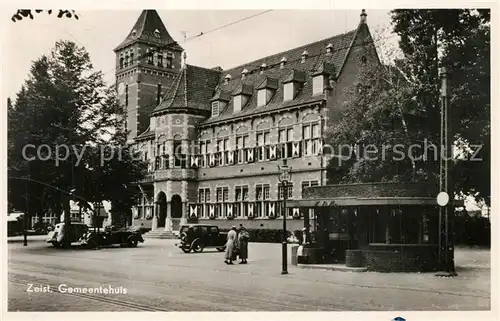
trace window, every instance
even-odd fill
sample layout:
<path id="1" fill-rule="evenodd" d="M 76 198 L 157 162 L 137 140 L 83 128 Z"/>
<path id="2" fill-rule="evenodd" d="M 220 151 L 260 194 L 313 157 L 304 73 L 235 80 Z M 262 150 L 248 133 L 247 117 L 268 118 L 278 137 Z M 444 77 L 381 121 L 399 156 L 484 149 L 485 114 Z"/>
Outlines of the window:
<path id="1" fill-rule="evenodd" d="M 210 116 L 214 117 L 218 117 L 219 115 L 219 103 L 218 101 L 214 101 L 213 103 L 212 101 L 212 115 Z"/>
<path id="2" fill-rule="evenodd" d="M 294 86 L 293 82 L 288 83 L 284 84 L 284 101 L 290 101 L 294 99 Z"/>
<path id="3" fill-rule="evenodd" d="M 257 201 L 255 205 L 256 207 L 255 209 L 256 217 L 262 218 L 267 216 L 268 214 L 268 205 L 270 197 L 270 186 L 267 184 L 258 184 L 260 185 L 256 185 L 256 201 Z"/>
<path id="4" fill-rule="evenodd" d="M 170 53 L 168 56 L 167 54 L 166 61 L 166 68 L 172 68 L 173 66 L 172 67 L 173 63 L 173 57 Z"/>
<path id="5" fill-rule="evenodd" d="M 134 54 L 132 51 L 130 54 L 130 63 L 131 65 L 134 64 Z"/>
<path id="6" fill-rule="evenodd" d="M 146 53 L 147 59 L 147 64 L 151 64 L 151 65 L 153 64 L 153 60 L 154 52 L 155 51 L 151 50 L 148 49 Z"/>
<path id="7" fill-rule="evenodd" d="M 163 56 L 162 54 L 158 54 L 157 57 L 157 66 L 162 67 L 163 67 Z"/>
<path id="8" fill-rule="evenodd" d="M 277 157 L 280 158 L 291 158 L 292 156 L 293 144 L 293 129 L 292 127 L 288 127 L 286 128 L 280 128 L 278 131 L 278 142 L 279 144 L 277 150 Z"/>
<path id="9" fill-rule="evenodd" d="M 267 96 L 266 93 L 266 89 L 260 89 L 259 91 L 258 89 L 257 105 L 258 107 L 265 106 L 267 102 L 266 101 Z"/>
<path id="10" fill-rule="evenodd" d="M 225 138 L 217 140 L 217 146 L 216 144 L 217 151 L 215 155 L 215 160 L 216 166 L 220 166 L 227 165 L 229 161 L 228 162 L 229 146 L 229 138 Z"/>
<path id="11" fill-rule="evenodd" d="M 233 99 L 233 112 L 235 113 L 240 112 L 243 106 L 242 105 L 242 95 L 235 95 Z"/>
<path id="12" fill-rule="evenodd" d="M 302 188 L 301 193 L 303 192 L 304 188 L 315 186 L 318 186 L 319 184 L 320 183 L 316 180 L 314 181 L 303 181 L 302 184 Z"/>
<path id="13" fill-rule="evenodd" d="M 305 156 L 318 155 L 321 151 L 319 150 L 320 144 L 320 132 L 319 125 L 316 121 L 315 123 L 311 123 L 303 126 L 303 148 Z"/>
<path id="14" fill-rule="evenodd" d="M 216 199 L 217 203 L 215 206 L 215 215 L 220 218 L 225 217 L 227 213 L 227 205 L 224 203 L 228 202 L 229 198 L 229 191 L 228 187 L 217 187 L 216 192 Z"/>
<path id="15" fill-rule="evenodd" d="M 210 144 L 210 140 L 202 140 L 204 141 L 200 141 L 200 160 L 201 164 L 199 165 L 202 167 L 209 167 L 209 162 Z"/>
<path id="16" fill-rule="evenodd" d="M 245 162 L 247 157 L 247 148 L 246 150 L 248 143 L 248 135 L 241 135 L 236 137 L 236 138 L 237 160 L 240 164 Z"/>
<path id="17" fill-rule="evenodd" d="M 288 192 L 287 199 L 292 199 L 293 195 L 293 184 L 289 182 L 288 183 L 287 188 Z M 282 184 L 279 184 L 278 187 L 278 199 L 281 200 L 283 199 L 284 193 L 283 195 L 284 189 Z"/>
<path id="18" fill-rule="evenodd" d="M 182 145 L 181 141 L 174 141 L 173 148 L 174 148 L 173 152 L 174 156 L 174 167 L 179 168 L 186 168 L 187 160 L 187 155 L 182 153 Z"/>
<path id="19" fill-rule="evenodd" d="M 123 68 L 124 66 L 124 57 L 122 56 L 121 58 L 120 56 L 119 63 L 120 68 Z"/>
<path id="20" fill-rule="evenodd" d="M 200 217 L 205 218 L 209 217 L 209 211 L 210 195 L 210 189 L 208 188 L 200 188 L 199 191 L 198 196 L 198 200 L 200 204 L 199 209 L 200 207 Z"/>
<path id="21" fill-rule="evenodd" d="M 269 159 L 269 155 L 270 133 L 271 132 L 267 131 L 265 132 L 261 132 L 257 133 L 256 138 L 257 147 L 256 148 L 256 159 L 260 161 L 270 160 Z"/>
<path id="22" fill-rule="evenodd" d="M 324 87 L 324 83 L 325 77 L 322 75 L 318 75 L 313 78 L 313 95 L 322 94 L 323 92 Z"/>
<path id="23" fill-rule="evenodd" d="M 163 85 L 159 84 L 157 86 L 157 97 L 156 102 L 157 106 L 159 104 L 161 100 L 161 96 L 162 86 Z"/>

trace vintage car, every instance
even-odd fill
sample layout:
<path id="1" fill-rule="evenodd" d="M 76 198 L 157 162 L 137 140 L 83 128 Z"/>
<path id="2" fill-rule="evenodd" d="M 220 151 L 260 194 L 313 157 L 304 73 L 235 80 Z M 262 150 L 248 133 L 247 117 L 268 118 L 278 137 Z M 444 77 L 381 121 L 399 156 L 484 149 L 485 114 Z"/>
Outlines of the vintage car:
<path id="1" fill-rule="evenodd" d="M 75 223 L 71 223 L 69 229 L 65 228 L 65 223 L 57 223 L 53 231 L 49 232 L 45 242 L 50 243 L 57 248 L 71 245 L 71 243 L 78 242 L 83 235 L 88 232 L 88 228 L 87 224 L 74 222 Z"/>
<path id="2" fill-rule="evenodd" d="M 90 248 L 94 248 L 102 246 L 109 246 L 117 244 L 123 247 L 137 247 L 139 242 L 143 243 L 144 240 L 141 234 L 137 231 L 129 229 L 123 228 L 119 229 L 114 227 L 108 227 L 103 231 L 99 231 L 95 232 L 90 230 L 84 235 L 80 238 L 80 243 L 82 247 Z"/>
<path id="3" fill-rule="evenodd" d="M 227 238 L 227 232 L 220 232 L 217 226 L 213 225 L 196 224 L 182 225 L 179 232 L 180 234 L 180 243 L 175 244 L 186 253 L 193 251 L 196 252 L 202 252 L 204 248 L 215 248 L 220 252 L 224 251 Z"/>

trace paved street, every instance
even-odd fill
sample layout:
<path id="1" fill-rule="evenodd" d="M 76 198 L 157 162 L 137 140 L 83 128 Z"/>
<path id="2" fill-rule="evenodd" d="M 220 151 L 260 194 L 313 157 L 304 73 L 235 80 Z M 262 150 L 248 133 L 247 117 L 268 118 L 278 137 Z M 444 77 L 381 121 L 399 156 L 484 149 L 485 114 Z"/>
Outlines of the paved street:
<path id="1" fill-rule="evenodd" d="M 69 250 L 54 249 L 41 241 L 31 241 L 28 247 L 23 247 L 21 242 L 9 243 L 9 270 L 8 311 L 255 311 L 311 310 L 334 311 L 405 310 L 490 310 L 490 274 L 489 251 L 481 250 L 458 249 L 456 255 L 458 277 L 450 279 L 436 277 L 432 274 L 402 274 L 360 273 L 314 270 L 304 270 L 289 265 L 289 275 L 281 276 L 281 249 L 279 244 L 250 244 L 248 265 L 227 266 L 223 262 L 223 253 L 209 250 L 199 254 L 185 254 L 174 246 L 174 240 L 147 240 L 137 248 L 111 248 L 96 250 L 73 249 Z M 126 289 L 127 294 L 71 294 L 58 292 L 58 288 L 63 283 L 67 287 L 92 288 L 101 286 Z M 50 285 L 51 293 L 27 292 L 28 284 Z"/>

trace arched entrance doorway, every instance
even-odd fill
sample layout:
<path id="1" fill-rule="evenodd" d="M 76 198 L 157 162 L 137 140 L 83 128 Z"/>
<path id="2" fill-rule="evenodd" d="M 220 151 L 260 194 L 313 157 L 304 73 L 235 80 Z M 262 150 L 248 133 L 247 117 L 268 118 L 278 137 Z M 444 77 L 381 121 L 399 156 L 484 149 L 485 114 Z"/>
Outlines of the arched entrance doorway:
<path id="1" fill-rule="evenodd" d="M 166 194 L 162 191 L 157 194 L 156 200 L 156 204 L 157 208 L 156 207 L 157 213 L 157 227 L 160 228 L 165 227 L 165 223 L 167 215 L 167 203 Z"/>
<path id="2" fill-rule="evenodd" d="M 183 208 L 182 203 L 182 199 L 180 195 L 176 194 L 172 196 L 171 203 L 171 210 L 172 226 L 173 230 L 178 230 L 180 227 L 180 220 L 181 222 Z"/>
<path id="3" fill-rule="evenodd" d="M 181 195 L 176 194 L 174 195 L 173 196 L 171 202 L 172 214 L 172 218 L 174 218 L 178 219 L 182 218 L 182 200 L 180 196 Z"/>

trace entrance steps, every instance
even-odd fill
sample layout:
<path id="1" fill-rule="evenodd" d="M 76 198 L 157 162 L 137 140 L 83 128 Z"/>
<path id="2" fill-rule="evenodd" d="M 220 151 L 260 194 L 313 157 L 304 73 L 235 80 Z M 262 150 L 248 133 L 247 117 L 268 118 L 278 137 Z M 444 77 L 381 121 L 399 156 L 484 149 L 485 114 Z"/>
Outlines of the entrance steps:
<path id="1" fill-rule="evenodd" d="M 143 236 L 146 240 L 147 238 L 152 239 L 177 239 L 178 237 L 177 235 L 178 233 L 171 231 L 166 231 L 163 229 L 156 229 L 144 234 Z"/>

